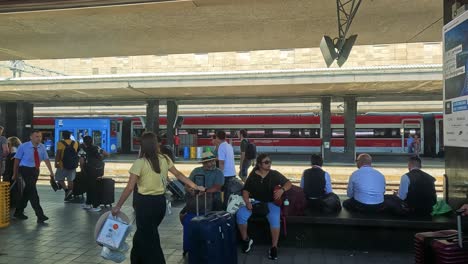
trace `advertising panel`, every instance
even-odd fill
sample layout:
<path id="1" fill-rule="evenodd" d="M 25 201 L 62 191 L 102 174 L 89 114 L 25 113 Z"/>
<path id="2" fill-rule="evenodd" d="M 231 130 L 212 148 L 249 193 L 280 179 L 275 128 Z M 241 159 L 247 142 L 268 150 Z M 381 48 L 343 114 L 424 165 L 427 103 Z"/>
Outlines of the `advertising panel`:
<path id="1" fill-rule="evenodd" d="M 444 145 L 456 147 L 468 147 L 468 54 L 468 10 L 446 25 L 443 30 L 443 39 L 444 75 L 443 79 L 444 89 Z"/>

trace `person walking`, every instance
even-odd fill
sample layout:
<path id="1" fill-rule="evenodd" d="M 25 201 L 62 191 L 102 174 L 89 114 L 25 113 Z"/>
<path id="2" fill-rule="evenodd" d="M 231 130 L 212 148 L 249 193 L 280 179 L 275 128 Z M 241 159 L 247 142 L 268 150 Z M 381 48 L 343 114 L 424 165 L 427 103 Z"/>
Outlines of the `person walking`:
<path id="1" fill-rule="evenodd" d="M 33 130 L 30 136 L 31 140 L 19 146 L 14 158 L 15 160 L 12 179 L 15 181 L 19 173 L 25 182 L 25 186 L 22 197 L 14 214 L 15 219 L 24 220 L 29 218 L 24 214 L 24 210 L 26 207 L 29 200 L 34 211 L 37 217 L 37 223 L 42 223 L 49 219 L 44 213 L 42 208 L 40 205 L 40 200 L 37 192 L 36 185 L 40 170 L 40 162 L 44 160 L 50 173 L 51 179 L 54 179 L 54 175 L 45 146 L 41 144 L 42 136 L 41 132 L 37 130 Z"/>
<path id="2" fill-rule="evenodd" d="M 139 158 L 133 164 L 129 171 L 130 175 L 128 182 L 117 204 L 111 211 L 114 216 L 120 212 L 121 208 L 137 184 L 138 191 L 135 197 L 135 209 L 137 229 L 133 238 L 133 246 L 131 251 L 130 258 L 132 264 L 137 264 L 155 263 L 162 264 L 166 263 L 164 257 L 160 242 L 158 227 L 165 215 L 166 209 L 166 200 L 165 195 L 169 170 L 179 180 L 191 188 L 204 192 L 205 188 L 197 185 L 176 169 L 170 158 L 160 152 L 156 136 L 153 132 L 143 133 L 141 140 L 141 148 Z"/>

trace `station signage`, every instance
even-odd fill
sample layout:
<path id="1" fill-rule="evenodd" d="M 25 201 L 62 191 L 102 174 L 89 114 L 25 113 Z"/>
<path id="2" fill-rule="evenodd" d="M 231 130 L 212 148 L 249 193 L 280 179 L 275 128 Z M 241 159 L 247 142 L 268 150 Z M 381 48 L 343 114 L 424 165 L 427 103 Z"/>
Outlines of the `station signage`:
<path id="1" fill-rule="evenodd" d="M 444 73 L 443 81 L 444 87 L 443 91 L 444 95 L 444 145 L 448 146 L 468 148 L 468 10 L 443 27 L 443 75 Z"/>

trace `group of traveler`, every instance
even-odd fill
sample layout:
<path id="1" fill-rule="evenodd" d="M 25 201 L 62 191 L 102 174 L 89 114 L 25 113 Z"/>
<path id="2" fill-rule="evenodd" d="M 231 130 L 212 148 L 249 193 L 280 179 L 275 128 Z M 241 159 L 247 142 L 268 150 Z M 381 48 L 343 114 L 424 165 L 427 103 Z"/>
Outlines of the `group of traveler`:
<path id="1" fill-rule="evenodd" d="M 82 207 L 87 210 L 96 212 L 101 210 L 97 198 L 97 179 L 103 176 L 103 160 L 108 154 L 99 147 L 94 145 L 91 137 L 87 136 L 83 138 L 83 145 L 69 138 L 72 134 L 68 131 L 62 131 L 62 140 L 58 142 L 57 150 L 55 160 L 55 173 L 52 167 L 46 148 L 42 143 L 42 133 L 37 130 L 33 130 L 30 135 L 30 141 L 22 143 L 20 139 L 16 137 L 10 137 L 7 139 L 2 135 L 4 128 L 0 126 L 1 162 L 1 173 L 3 177 L 3 181 L 8 181 L 12 184 L 11 199 L 10 204 L 14 217 L 19 220 L 25 220 L 29 218 L 23 213 L 29 201 L 37 217 L 37 223 L 43 223 L 49 219 L 45 214 L 40 204 L 40 200 L 37 190 L 36 185 L 40 171 L 40 165 L 43 160 L 49 171 L 52 185 L 59 189 L 63 189 L 65 194 L 65 201 L 69 201 L 73 195 L 74 184 L 77 173 L 76 170 L 79 165 L 81 167 L 80 178 L 82 176 L 81 187 L 87 194 L 87 199 L 85 203 Z M 100 166 L 102 169 L 95 169 Z"/>
<path id="2" fill-rule="evenodd" d="M 242 250 L 245 254 L 251 251 L 253 243 L 247 232 L 248 220 L 252 215 L 263 216 L 268 220 L 272 239 L 268 253 L 268 257 L 273 260 L 278 259 L 278 245 L 282 200 L 283 194 L 293 188 L 292 183 L 278 171 L 271 169 L 273 159 L 267 154 L 256 155 L 255 146 L 247 138 L 247 132 L 241 129 L 239 136 L 241 143 L 241 158 L 239 173 L 242 182 L 236 178 L 236 172 L 233 147 L 226 140 L 226 132 L 218 131 L 213 139 L 215 146 L 214 152 L 208 151 L 204 152 L 201 160 L 202 166 L 194 169 L 188 178 L 176 168 L 169 154 L 164 154 L 157 136 L 151 132 L 144 133 L 141 138 L 141 147 L 138 159 L 134 161 L 129 171 L 130 176 L 127 184 L 118 202 L 112 209 L 112 214 L 117 215 L 130 194 L 134 191 L 134 204 L 136 219 L 136 231 L 133 238 L 133 247 L 131 251 L 131 263 L 165 263 L 164 256 L 159 237 L 158 228 L 166 213 L 166 186 L 170 180 L 168 176 L 169 172 L 185 185 L 188 195 L 187 204 L 179 216 L 184 226 L 184 252 L 187 245 L 185 232 L 189 222 L 196 214 L 196 199 L 205 193 L 210 205 L 209 210 L 225 210 L 234 185 L 243 184 L 240 193 L 245 204 L 238 209 L 235 217 L 242 240 Z M 63 131 L 62 135 L 63 139 L 58 145 L 55 164 L 57 171 L 53 171 L 39 131 L 33 131 L 30 136 L 31 140 L 23 144 L 16 138 L 8 138 L 6 151 L 1 137 L 0 141 L 3 160 L 6 159 L 4 180 L 16 181 L 20 174 L 25 183 L 23 195 L 17 205 L 14 216 L 19 219 L 27 219 L 23 212 L 29 200 L 36 214 L 38 224 L 48 220 L 40 205 L 36 185 L 41 160 L 46 163 L 51 179 L 56 180 L 65 193 L 65 201 L 73 194 L 73 184 L 77 169 L 67 163 L 78 163 L 87 180 L 87 209 L 98 211 L 95 183 L 97 178 L 102 176 L 91 160 L 101 160 L 108 154 L 93 144 L 91 137 L 85 137 L 82 146 L 70 139 L 70 132 Z M 385 195 L 385 176 L 372 167 L 372 157 L 367 154 L 360 154 L 356 160 L 358 169 L 351 174 L 346 195 L 350 198 L 343 202 L 343 207 L 350 211 L 365 212 L 379 212 L 385 209 L 385 200 L 392 201 L 390 206 L 406 208 L 408 213 L 421 214 L 429 214 L 436 200 L 434 178 L 421 170 L 421 160 L 416 156 L 409 158 L 408 167 L 409 172 L 402 176 L 399 191 L 390 197 Z M 330 174 L 322 169 L 323 159 L 318 155 L 311 155 L 311 167 L 303 172 L 300 185 L 310 207 L 315 207 L 319 201 L 333 193 Z M 247 173 L 253 161 L 256 165 Z"/>

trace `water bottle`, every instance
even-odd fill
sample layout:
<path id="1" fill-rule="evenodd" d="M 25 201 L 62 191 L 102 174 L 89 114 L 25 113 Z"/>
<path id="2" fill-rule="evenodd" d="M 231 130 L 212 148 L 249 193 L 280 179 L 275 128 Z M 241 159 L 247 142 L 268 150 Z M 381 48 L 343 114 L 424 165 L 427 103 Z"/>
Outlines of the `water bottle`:
<path id="1" fill-rule="evenodd" d="M 284 201 L 284 206 L 289 206 L 289 200 L 286 198 Z"/>

